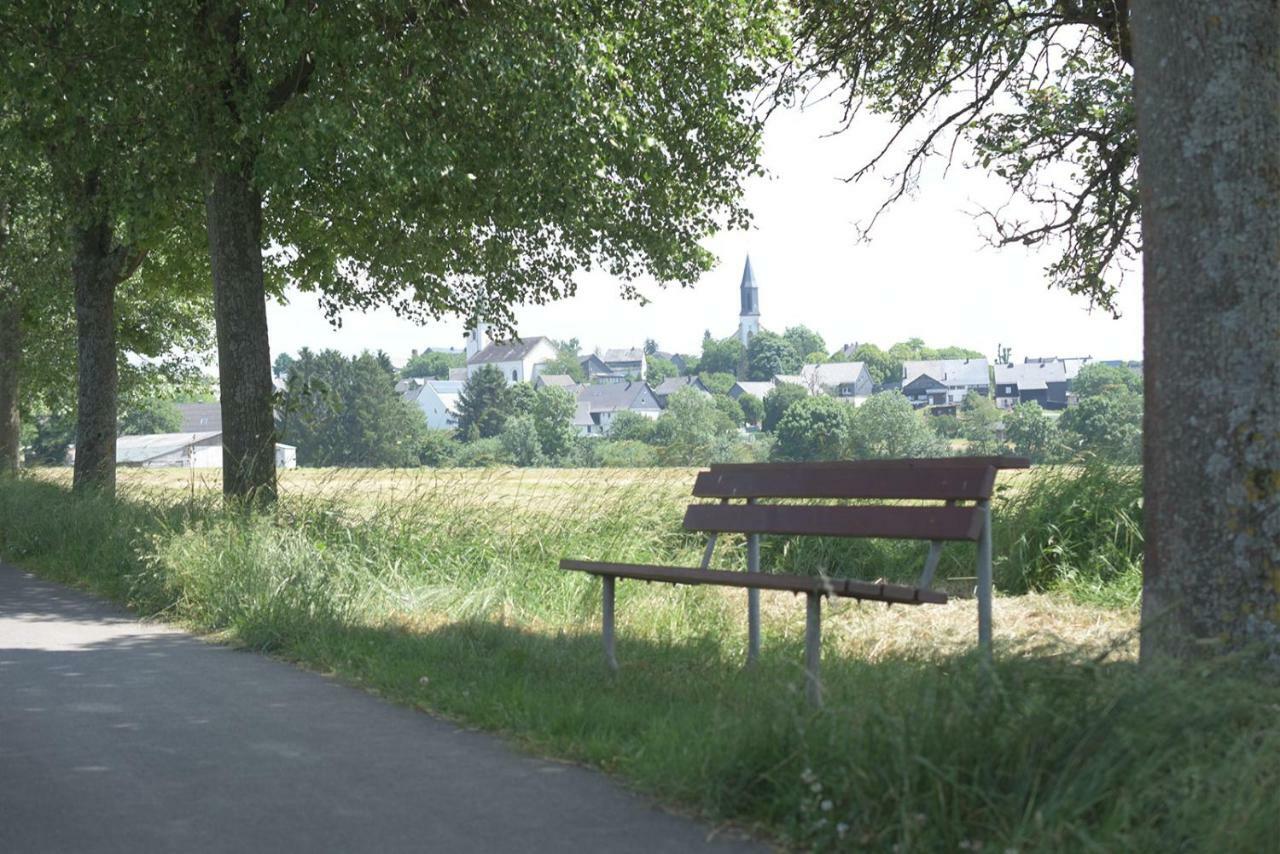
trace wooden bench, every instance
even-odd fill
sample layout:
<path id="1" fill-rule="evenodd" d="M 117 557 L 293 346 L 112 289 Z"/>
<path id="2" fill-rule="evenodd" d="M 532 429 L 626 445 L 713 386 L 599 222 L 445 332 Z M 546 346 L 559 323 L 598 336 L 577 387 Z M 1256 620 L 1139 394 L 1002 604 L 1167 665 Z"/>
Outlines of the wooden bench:
<path id="1" fill-rule="evenodd" d="M 940 459 L 714 465 L 697 475 L 692 495 L 719 502 L 690 504 L 684 518 L 684 528 L 710 534 L 700 567 L 676 567 L 569 559 L 562 559 L 559 568 L 601 576 L 603 583 L 603 639 L 606 662 L 612 671 L 617 669 L 614 645 L 615 584 L 618 578 L 692 585 L 704 584 L 744 588 L 748 591 L 748 664 L 758 659 L 760 643 L 759 590 L 781 590 L 807 594 L 805 666 L 807 695 L 812 702 L 820 703 L 819 671 L 822 597 L 834 596 L 904 605 L 946 604 L 948 595 L 930 588 L 945 541 L 976 542 L 978 623 L 979 647 L 990 656 L 992 599 L 990 502 L 998 469 L 1028 467 L 1026 459 L 1002 457 L 967 457 Z M 917 539 L 931 542 L 923 569 L 914 586 L 842 578 L 760 572 L 760 537 L 764 535 Z M 723 533 L 747 534 L 747 573 L 709 568 L 718 535 Z M 890 504 L 850 504 L 848 500 L 910 502 Z M 803 499 L 806 503 L 761 503 L 761 501 Z"/>

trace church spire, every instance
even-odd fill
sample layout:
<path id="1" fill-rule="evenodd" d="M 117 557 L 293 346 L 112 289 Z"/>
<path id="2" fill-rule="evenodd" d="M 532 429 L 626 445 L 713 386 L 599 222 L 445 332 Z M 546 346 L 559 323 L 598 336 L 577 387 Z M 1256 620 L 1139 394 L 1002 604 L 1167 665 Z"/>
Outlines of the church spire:
<path id="1" fill-rule="evenodd" d="M 745 262 L 740 287 L 741 306 L 739 328 L 739 340 L 745 348 L 751 337 L 759 331 L 759 303 L 758 290 L 749 255 Z"/>

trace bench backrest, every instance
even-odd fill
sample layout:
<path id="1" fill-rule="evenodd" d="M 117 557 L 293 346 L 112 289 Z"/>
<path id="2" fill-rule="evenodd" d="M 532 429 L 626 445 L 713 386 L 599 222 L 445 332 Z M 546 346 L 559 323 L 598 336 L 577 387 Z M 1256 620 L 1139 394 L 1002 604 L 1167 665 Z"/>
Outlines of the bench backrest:
<path id="1" fill-rule="evenodd" d="M 972 457 L 919 460 L 883 460 L 819 463 L 720 464 L 698 474 L 692 494 L 700 498 L 721 498 L 721 504 L 694 504 L 687 507 L 685 529 L 712 532 L 952 540 L 977 540 L 981 532 L 982 519 L 980 503 L 991 499 L 998 468 L 1024 468 L 1030 464 L 1024 458 Z M 760 499 L 940 501 L 946 505 L 765 504 Z M 729 504 L 729 499 L 747 499 L 747 504 Z"/>

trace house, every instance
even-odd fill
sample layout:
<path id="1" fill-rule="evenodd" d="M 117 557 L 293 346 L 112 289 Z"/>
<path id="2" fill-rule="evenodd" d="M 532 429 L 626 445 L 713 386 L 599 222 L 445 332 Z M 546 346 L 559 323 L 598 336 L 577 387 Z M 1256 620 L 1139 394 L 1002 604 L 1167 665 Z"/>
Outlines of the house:
<path id="1" fill-rule="evenodd" d="M 643 348 L 628 348 L 624 349 L 609 349 L 604 351 L 602 360 L 612 373 L 627 378 L 645 380 L 647 371 L 645 354 Z"/>
<path id="2" fill-rule="evenodd" d="M 969 359 L 911 360 L 903 362 L 903 375 L 902 392 L 916 408 L 927 407 L 955 407 L 971 391 L 987 397 L 990 390 L 990 372 L 986 358 Z"/>
<path id="3" fill-rule="evenodd" d="M 836 362 L 803 365 L 799 376 L 812 393 L 821 392 L 857 404 L 862 402 L 873 393 L 873 381 L 864 362 Z"/>
<path id="4" fill-rule="evenodd" d="M 182 417 L 182 422 L 178 432 L 184 433 L 213 432 L 222 432 L 222 419 L 221 406 L 219 402 L 210 403 L 185 403 L 175 404 Z"/>
<path id="5" fill-rule="evenodd" d="M 575 421 L 583 435 L 597 436 L 606 434 L 616 414 L 623 411 L 630 411 L 655 420 L 660 414 L 662 408 L 652 389 L 644 382 L 610 383 L 580 386 L 577 399 L 579 408 Z"/>
<path id="6" fill-rule="evenodd" d="M 557 358 L 557 350 L 548 337 L 536 336 L 526 339 L 490 343 L 468 358 L 466 370 L 468 379 L 483 366 L 492 366 L 498 368 L 509 383 L 533 382 L 541 371 L 542 365 Z"/>
<path id="7" fill-rule="evenodd" d="M 703 394 L 710 395 L 710 391 L 697 376 L 691 377 L 670 377 L 652 389 L 660 405 L 665 409 L 669 396 L 684 388 L 690 388 Z"/>
<path id="8" fill-rule="evenodd" d="M 1043 409 L 1057 410 L 1064 409 L 1068 405 L 1071 383 L 1084 365 L 1093 363 L 1091 357 L 1043 358 L 1026 358 L 1022 364 L 996 364 L 995 369 L 995 399 L 997 407 L 1009 409 L 1021 402 L 1037 402 Z"/>
<path id="9" fill-rule="evenodd" d="M 458 422 L 458 401 L 465 383 L 445 380 L 418 380 L 416 386 L 403 393 L 403 399 L 419 408 L 423 413 L 428 427 L 432 429 L 456 429 Z"/>
<path id="10" fill-rule="evenodd" d="M 540 388 L 550 386 L 563 388 L 576 395 L 576 391 L 578 384 L 571 376 L 564 374 L 540 374 L 534 382 L 534 388 Z"/>
<path id="11" fill-rule="evenodd" d="M 589 383 L 623 383 L 639 380 L 643 381 L 647 372 L 644 350 L 640 348 L 612 349 L 590 354 L 582 359 L 580 363 Z"/>
<path id="12" fill-rule="evenodd" d="M 730 389 L 728 393 L 731 398 L 735 400 L 739 399 L 743 394 L 750 394 L 758 398 L 762 399 L 775 388 L 775 381 L 737 381 Z"/>
<path id="13" fill-rule="evenodd" d="M 118 437 L 116 443 L 116 465 L 126 467 L 159 468 L 221 468 L 223 464 L 222 431 L 198 431 L 190 433 L 153 434 Z M 296 468 L 296 447 L 277 443 L 275 447 L 276 468 Z M 68 464 L 74 464 L 75 448 L 73 444 L 68 450 Z"/>
<path id="14" fill-rule="evenodd" d="M 672 363 L 680 374 L 688 373 L 689 366 L 691 357 L 677 353 L 672 353 L 661 351 L 655 351 L 652 355 L 653 358 L 666 360 Z"/>

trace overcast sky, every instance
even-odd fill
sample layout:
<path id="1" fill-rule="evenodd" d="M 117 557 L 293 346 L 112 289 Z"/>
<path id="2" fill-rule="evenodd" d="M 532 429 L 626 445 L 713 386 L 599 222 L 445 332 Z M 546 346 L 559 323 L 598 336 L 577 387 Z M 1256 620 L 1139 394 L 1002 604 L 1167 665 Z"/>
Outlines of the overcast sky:
<path id="1" fill-rule="evenodd" d="M 641 285 L 650 302 L 643 306 L 621 299 L 617 282 L 604 274 L 581 275 L 576 297 L 548 306 L 521 306 L 516 313 L 521 336 L 579 337 L 585 349 L 636 346 L 653 337 L 665 351 L 698 352 L 704 329 L 723 337 L 736 331 L 739 283 L 744 259 L 749 251 L 759 287 L 762 327 L 777 331 L 802 323 L 823 334 L 830 350 L 850 342 L 870 342 L 883 346 L 918 336 L 932 346 L 961 345 L 994 357 L 997 344 L 1011 346 L 1014 356 L 1091 355 L 1097 358 L 1141 359 L 1141 285 L 1137 272 L 1126 278 L 1118 301 L 1122 318 L 1089 309 L 1086 299 L 1047 288 L 1043 268 L 1054 259 L 1052 253 L 989 247 L 972 213 L 1006 198 L 1002 181 L 956 164 L 944 175 L 941 163 L 926 171 L 914 196 L 897 202 L 879 221 L 869 242 L 859 242 L 854 224 L 866 221 L 888 194 L 887 184 L 875 176 L 853 185 L 841 181 L 883 140 L 887 127 L 873 118 L 859 119 L 854 131 L 826 137 L 837 121 L 833 104 L 775 113 L 765 128 L 764 164 L 769 176 L 749 182 L 744 202 L 755 218 L 750 231 L 723 232 L 706 243 L 720 262 L 692 288 L 659 288 L 651 282 Z M 309 296 L 294 294 L 288 304 L 269 306 L 272 353 L 331 347 L 350 353 L 383 348 L 399 363 L 414 349 L 461 345 L 464 329 L 457 318 L 424 326 L 400 320 L 389 311 L 345 315 L 342 329 L 334 330 Z"/>

